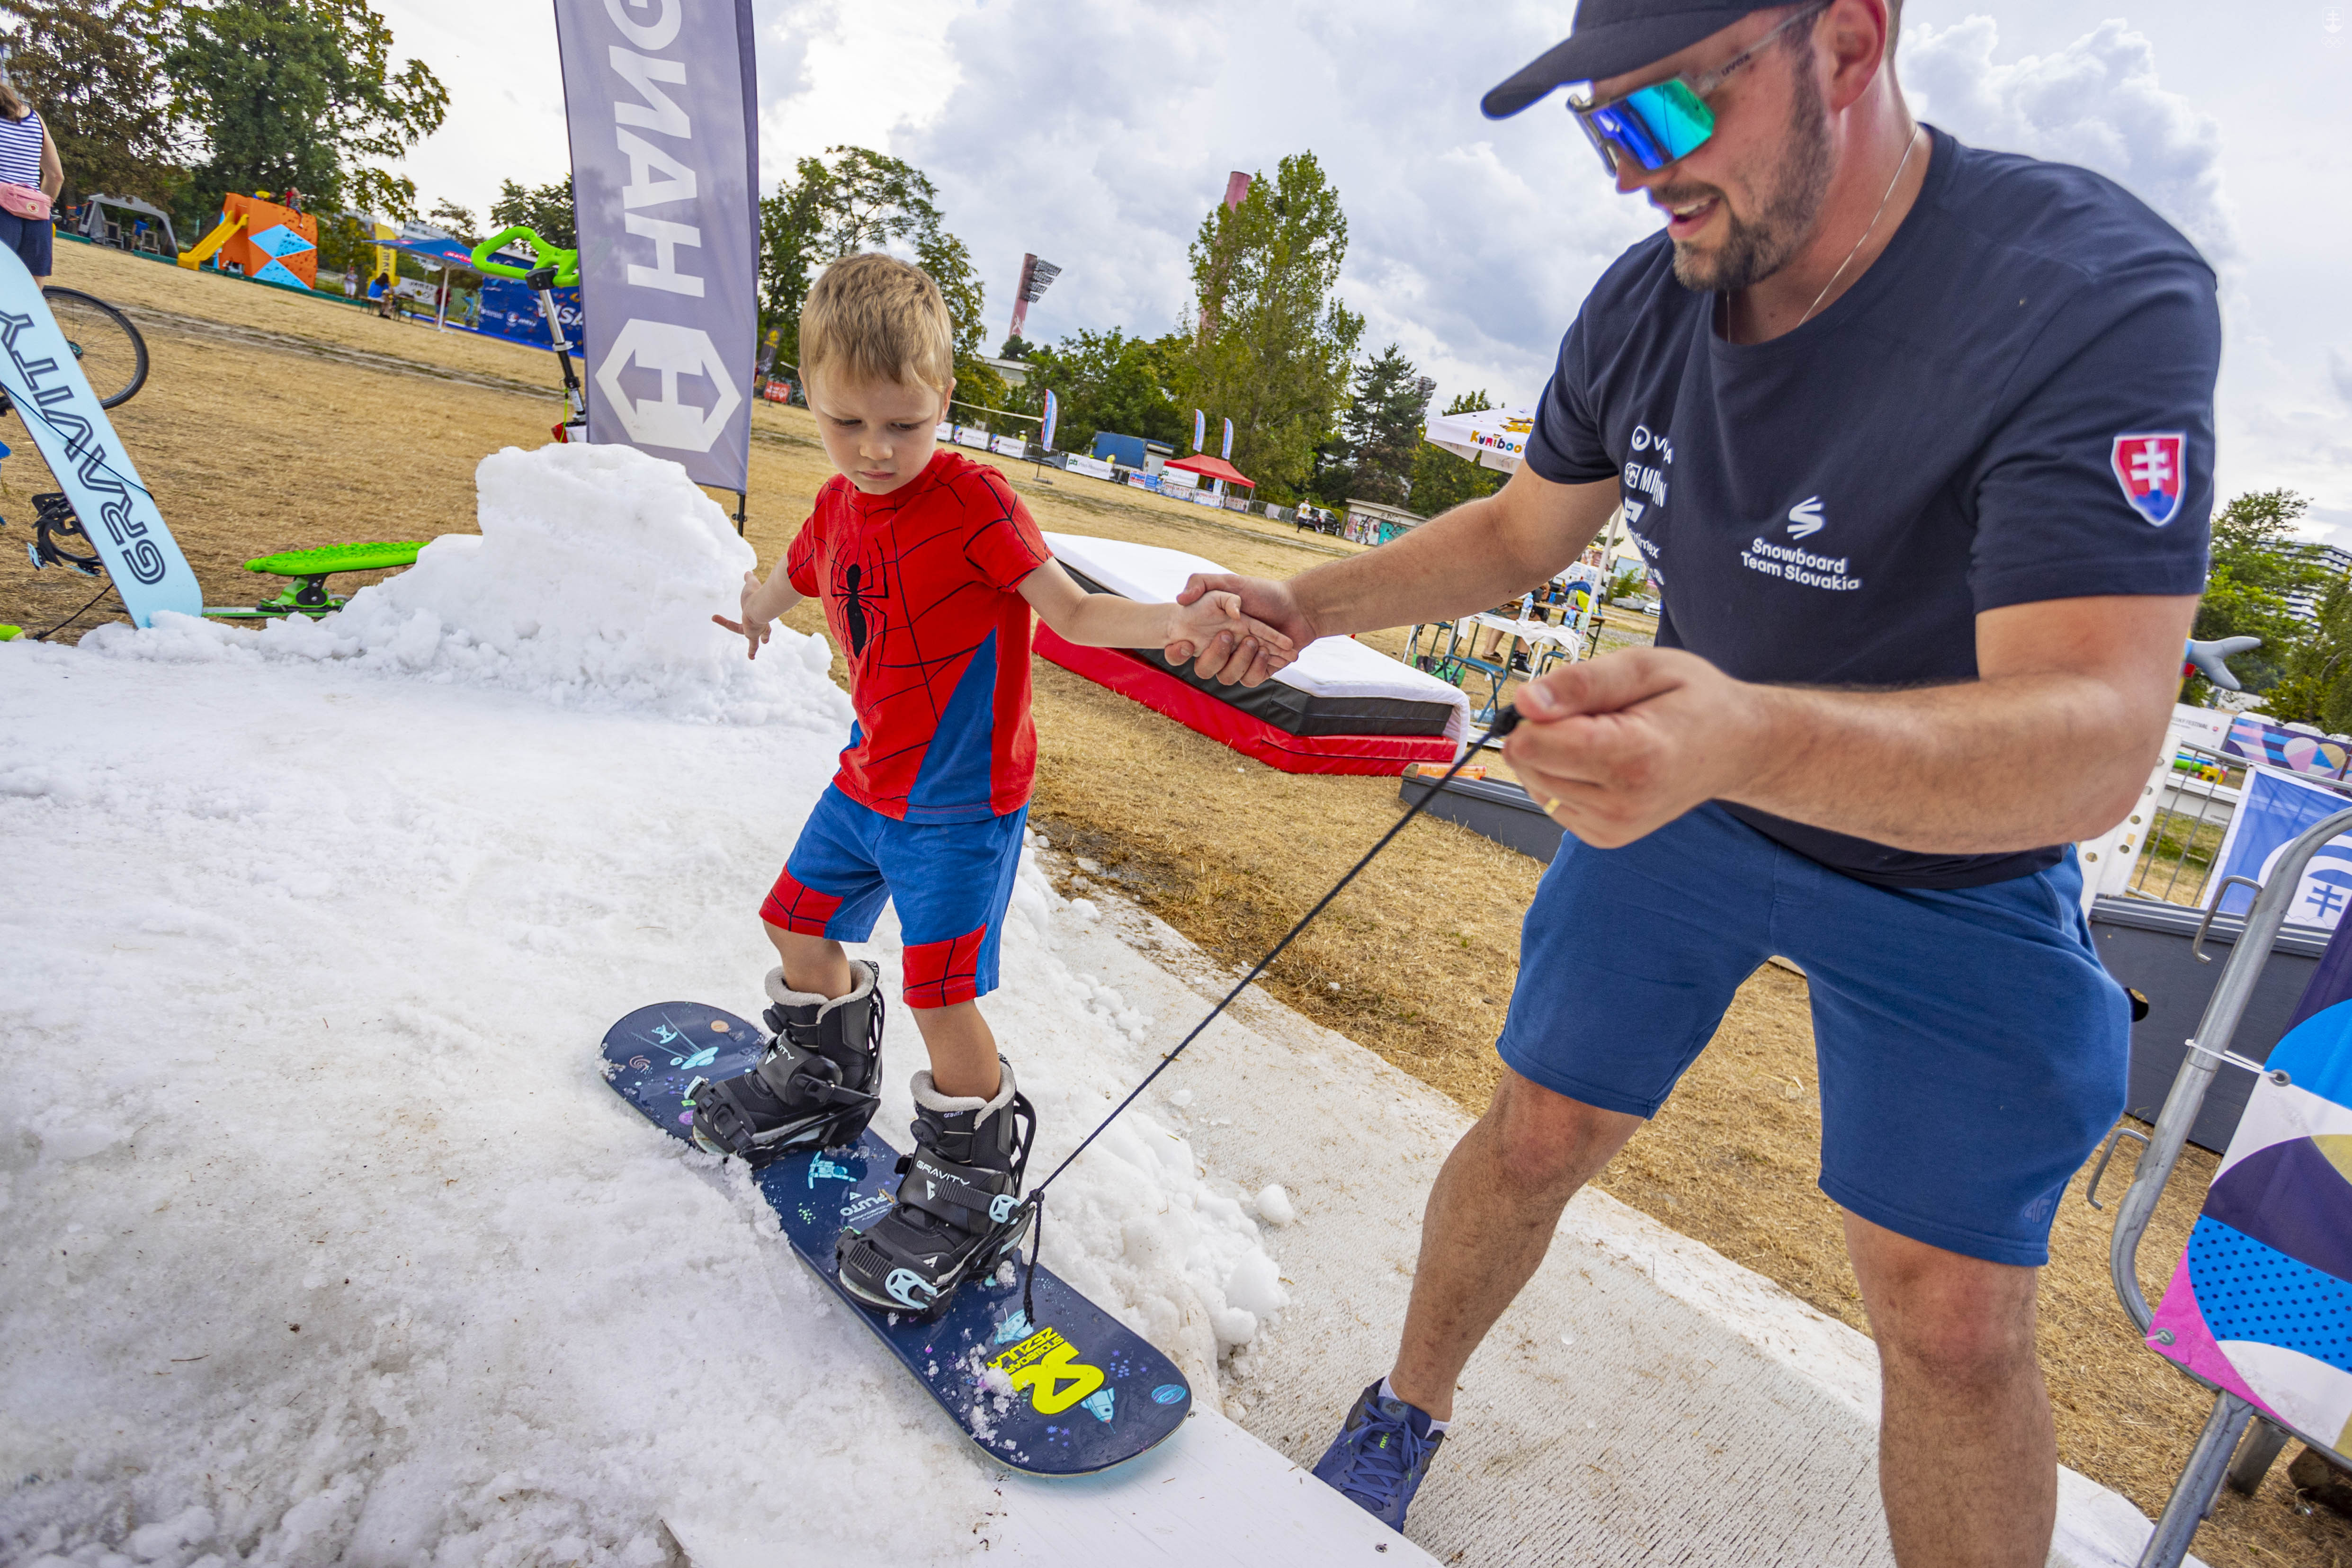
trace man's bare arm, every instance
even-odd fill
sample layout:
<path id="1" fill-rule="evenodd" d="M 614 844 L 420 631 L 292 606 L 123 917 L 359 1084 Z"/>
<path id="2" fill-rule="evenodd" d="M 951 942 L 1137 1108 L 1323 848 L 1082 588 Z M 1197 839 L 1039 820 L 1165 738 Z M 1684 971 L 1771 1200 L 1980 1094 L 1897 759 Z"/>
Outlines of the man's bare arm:
<path id="1" fill-rule="evenodd" d="M 1721 799 L 1906 849 L 1933 853 L 1996 853 L 2077 839 L 2109 828 L 2129 810 L 2161 745 L 2195 598 L 2117 596 L 2052 601 L 1992 610 L 1978 616 L 1978 680 L 1901 691 L 1853 692 L 1757 685 L 1733 680 L 1692 654 L 1644 648 L 1559 669 L 1517 694 L 1524 723 L 1506 749 L 1521 779 L 1580 840 L 1608 847 L 1630 842 L 1708 799 Z"/>
<path id="2" fill-rule="evenodd" d="M 1208 591 L 1239 594 L 1244 612 L 1282 631 L 1301 647 L 1317 637 L 1454 617 L 1484 609 L 1547 580 L 1575 559 L 1604 526 L 1618 502 L 1616 479 L 1583 485 L 1554 485 L 1523 466 L 1497 494 L 1456 507 L 1376 551 L 1324 565 L 1283 583 L 1229 574 L 1196 574 L 1178 599 L 1188 605 Z M 1220 635 L 1201 653 L 1194 668 L 1208 678 L 1254 686 L 1265 678 L 1264 660 L 1251 661 L 1230 637 Z"/>

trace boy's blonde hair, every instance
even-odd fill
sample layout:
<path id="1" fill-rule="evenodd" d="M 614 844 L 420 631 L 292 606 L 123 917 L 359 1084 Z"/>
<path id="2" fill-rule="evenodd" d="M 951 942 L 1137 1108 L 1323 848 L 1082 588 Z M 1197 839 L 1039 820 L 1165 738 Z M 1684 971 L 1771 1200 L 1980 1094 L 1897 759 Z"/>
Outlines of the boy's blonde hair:
<path id="1" fill-rule="evenodd" d="M 922 269 L 879 252 L 854 255 L 832 265 L 813 288 L 804 305 L 800 326 L 800 367 L 804 378 L 824 379 L 836 374 L 856 381 L 919 384 L 945 395 L 953 378 L 953 324 L 938 285 Z"/>

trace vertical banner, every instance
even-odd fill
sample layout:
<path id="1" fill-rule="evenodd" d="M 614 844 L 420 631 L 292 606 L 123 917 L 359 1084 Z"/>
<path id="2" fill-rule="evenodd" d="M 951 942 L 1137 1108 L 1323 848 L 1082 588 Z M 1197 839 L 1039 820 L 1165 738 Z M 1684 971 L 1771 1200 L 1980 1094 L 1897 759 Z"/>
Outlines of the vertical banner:
<path id="1" fill-rule="evenodd" d="M 1202 411 L 1197 408 L 1194 411 L 1193 429 L 1192 442 L 1193 451 L 1197 453 L 1204 449 L 1205 426 L 1205 417 Z"/>
<path id="2" fill-rule="evenodd" d="M 1047 389 L 1045 393 L 1039 445 L 1052 451 L 1057 426 L 1058 406 L 1056 395 L 1053 390 Z"/>
<path id="3" fill-rule="evenodd" d="M 756 325 L 756 94 L 750 0 L 554 0 L 572 155 L 583 300 L 589 439 L 625 445 L 680 463 L 698 484 L 740 491 L 745 489 Z"/>
<path id="4" fill-rule="evenodd" d="M 1231 460 L 1234 433 L 1233 421 L 1228 417 L 1223 420 L 1221 458 L 1227 461 Z"/>

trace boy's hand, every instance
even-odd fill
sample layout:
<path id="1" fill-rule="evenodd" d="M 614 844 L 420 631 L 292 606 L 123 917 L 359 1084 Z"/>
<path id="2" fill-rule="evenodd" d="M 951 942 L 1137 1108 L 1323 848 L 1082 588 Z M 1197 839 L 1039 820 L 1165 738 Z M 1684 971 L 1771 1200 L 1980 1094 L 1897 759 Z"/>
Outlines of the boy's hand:
<path id="1" fill-rule="evenodd" d="M 1241 596 L 1231 591 L 1211 590 L 1172 607 L 1164 655 L 1172 664 L 1187 663 L 1222 634 L 1237 652 L 1236 669 L 1249 671 L 1257 677 L 1253 685 L 1296 661 L 1298 649 L 1291 638 L 1273 626 L 1244 613 Z"/>
<path id="2" fill-rule="evenodd" d="M 772 617 L 755 614 L 754 602 L 762 590 L 756 572 L 745 572 L 739 612 L 742 617 L 740 623 L 715 614 L 711 617 L 714 623 L 747 638 L 747 658 L 756 659 L 758 649 L 772 637 Z"/>

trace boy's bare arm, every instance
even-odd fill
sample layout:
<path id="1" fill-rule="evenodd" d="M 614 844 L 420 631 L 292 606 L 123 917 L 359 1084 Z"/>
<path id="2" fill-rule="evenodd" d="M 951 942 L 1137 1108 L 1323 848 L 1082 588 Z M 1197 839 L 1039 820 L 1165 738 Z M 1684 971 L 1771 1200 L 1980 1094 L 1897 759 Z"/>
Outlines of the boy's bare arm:
<path id="1" fill-rule="evenodd" d="M 747 638 L 747 658 L 755 659 L 760 647 L 772 636 L 772 623 L 797 605 L 803 596 L 793 588 L 781 561 L 763 584 L 754 572 L 746 572 L 740 594 L 740 622 L 714 613 L 712 622 Z"/>
<path id="2" fill-rule="evenodd" d="M 1294 661 L 1297 650 L 1290 639 L 1274 628 L 1242 613 L 1237 595 L 1208 594 L 1190 605 L 1138 602 L 1115 595 L 1086 593 L 1055 562 L 1049 561 L 1022 582 L 1018 591 L 1050 628 L 1072 643 L 1094 647 L 1165 649 L 1171 658 L 1188 658 L 1222 631 L 1234 642 L 1248 642 L 1266 657 L 1269 673 Z"/>

